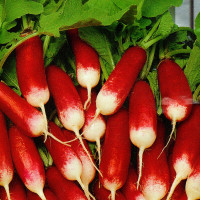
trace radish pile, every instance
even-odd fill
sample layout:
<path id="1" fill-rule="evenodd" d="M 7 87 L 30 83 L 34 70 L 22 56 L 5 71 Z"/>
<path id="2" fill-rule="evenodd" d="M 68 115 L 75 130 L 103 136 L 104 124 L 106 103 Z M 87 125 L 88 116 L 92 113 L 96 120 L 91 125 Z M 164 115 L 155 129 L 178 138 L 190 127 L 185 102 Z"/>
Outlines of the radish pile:
<path id="1" fill-rule="evenodd" d="M 200 199 L 200 105 L 194 105 L 198 99 L 193 100 L 194 91 L 183 69 L 169 54 L 157 56 L 156 42 L 149 43 L 152 36 L 156 38 L 156 33 L 150 33 L 156 30 L 157 22 L 149 32 L 146 38 L 141 40 L 137 45 L 130 45 L 126 48 L 120 45 L 122 53 L 110 73 L 105 73 L 105 64 L 102 60 L 101 49 L 96 49 L 80 37 L 79 29 L 75 28 L 66 31 L 65 36 L 72 56 L 65 55 L 73 66 L 74 73 L 70 74 L 67 69 L 55 61 L 45 66 L 44 54 L 42 45 L 46 43 L 38 35 L 30 38 L 18 45 L 15 52 L 16 68 L 16 74 L 21 94 L 17 93 L 2 80 L 0 84 L 0 200 L 7 200 L 92 200 L 176 200 L 186 199 L 193 200 Z M 150 76 L 154 73 L 154 88 Z M 155 91 L 156 86 L 160 92 L 158 96 Z M 53 159 L 53 163 L 49 164 L 49 158 Z M 158 114 L 161 108 L 163 113 Z M 152 69 L 152 63 L 156 66 Z M 160 46 L 164 45 L 161 41 Z"/>

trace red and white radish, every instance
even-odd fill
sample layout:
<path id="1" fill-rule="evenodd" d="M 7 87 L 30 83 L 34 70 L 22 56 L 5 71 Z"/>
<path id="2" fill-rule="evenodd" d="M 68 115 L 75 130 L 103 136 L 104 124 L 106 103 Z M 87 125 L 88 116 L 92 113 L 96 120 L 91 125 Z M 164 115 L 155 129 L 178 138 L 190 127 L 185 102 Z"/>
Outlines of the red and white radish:
<path id="1" fill-rule="evenodd" d="M 49 100 L 50 94 L 46 80 L 45 71 L 44 61 L 43 56 L 43 47 L 42 42 L 39 36 L 36 36 L 29 39 L 24 42 L 19 46 L 16 49 L 16 67 L 18 83 L 23 96 L 28 102 L 30 104 L 35 107 L 40 107 L 41 109 L 46 122 L 46 130 L 47 128 L 47 122 L 45 110 L 44 106 L 47 102 Z"/>
<path id="2" fill-rule="evenodd" d="M 9 200 L 11 199 L 9 189 L 9 185 L 13 178 L 14 168 L 13 170 L 13 165 L 12 161 L 10 148 L 8 136 L 5 119 L 2 113 L 0 111 L 0 185 L 4 187 Z"/>
<path id="3" fill-rule="evenodd" d="M 96 171 L 94 167 L 91 163 L 90 159 L 84 150 L 79 140 L 75 140 L 76 136 L 71 132 L 67 130 L 63 130 L 65 137 L 68 141 L 72 141 L 70 144 L 72 148 L 78 156 L 81 161 L 82 165 L 82 170 L 81 177 L 80 177 L 83 184 L 86 190 L 89 190 L 89 185 L 95 177 L 95 175 Z M 92 154 L 88 145 L 86 141 L 84 139 L 84 144 L 88 152 L 90 152 L 92 158 Z M 93 161 L 94 163 L 94 160 Z M 89 196 L 88 197 L 89 199 Z"/>
<path id="4" fill-rule="evenodd" d="M 129 168 L 129 170 L 128 174 L 127 179 L 123 187 L 122 188 L 122 192 L 126 198 L 128 200 L 145 200 L 145 199 L 141 191 L 137 189 L 137 182 L 138 176 L 135 170 L 132 165 L 132 163 Z"/>
<path id="5" fill-rule="evenodd" d="M 60 173 L 56 167 L 52 167 L 48 169 L 46 173 L 47 181 L 48 185 L 53 192 L 55 193 L 59 200 L 87 200 L 87 199 L 82 190 L 77 186 L 75 182 L 65 179 Z"/>
<path id="6" fill-rule="evenodd" d="M 111 191 L 111 200 L 115 200 L 115 194 L 117 190 L 121 188 L 124 184 L 126 180 L 128 173 L 129 166 L 131 153 L 131 145 L 129 137 L 128 118 L 128 111 L 124 109 L 120 109 L 117 113 L 113 115 L 108 118 L 106 131 L 105 140 L 103 145 L 102 158 L 100 165 L 100 172 L 101 170 L 103 176 L 100 176 L 100 181 L 103 186 L 108 190 Z"/>
<path id="7" fill-rule="evenodd" d="M 187 179 L 187 177 L 191 174 L 192 170 L 192 168 L 196 159 L 200 154 L 200 125 L 199 121 L 200 111 L 200 106 L 198 105 L 193 105 L 192 113 L 191 114 L 188 119 L 183 122 L 178 126 L 177 131 L 177 135 L 172 154 L 172 163 L 170 163 L 173 167 L 176 173 L 176 175 L 167 198 L 167 200 L 169 200 L 171 197 L 176 187 L 181 181 L 182 180 Z"/>
<path id="8" fill-rule="evenodd" d="M 89 45 L 80 38 L 78 34 L 78 29 L 72 29 L 67 31 L 67 35 L 69 36 L 70 42 L 75 56 L 76 66 L 76 75 L 78 83 L 82 86 L 82 87 L 87 88 L 87 98 L 85 102 L 84 100 L 84 109 L 85 111 L 87 107 L 91 100 L 91 89 L 97 85 L 100 79 L 100 64 L 97 52 Z"/>
<path id="9" fill-rule="evenodd" d="M 175 130 L 176 122 L 184 121 L 190 114 L 192 107 L 193 100 L 192 99 L 192 93 L 186 77 L 183 71 L 178 64 L 177 64 L 173 61 L 169 59 L 164 59 L 166 60 L 161 61 L 158 67 L 158 79 L 161 96 L 161 100 L 162 108 L 164 114 L 172 123 L 172 131 L 171 131 L 169 139 L 165 147 L 169 144 L 169 140 L 170 141 L 174 131 Z"/>
<path id="10" fill-rule="evenodd" d="M 96 181 L 93 187 L 93 191 L 95 196 L 97 200 L 110 200 L 110 191 L 105 189 L 99 182 L 100 181 Z M 122 191 L 117 191 L 116 194 L 116 200 L 126 200 L 126 199 L 122 193 L 120 192 Z"/>
<path id="11" fill-rule="evenodd" d="M 146 61 L 146 54 L 145 50 L 137 46 L 135 47 L 130 47 L 123 55 L 121 59 L 117 64 L 115 68 L 111 73 L 108 79 L 103 86 L 97 96 L 96 105 L 97 109 L 96 114 L 96 116 L 100 113 L 104 115 L 109 115 L 113 114 L 117 112 L 124 102 L 130 91 L 139 73 L 143 67 Z"/>
<path id="12" fill-rule="evenodd" d="M 9 138 L 11 147 L 11 151 L 14 164 L 17 171 L 20 177 L 27 188 L 31 191 L 39 195 L 42 200 L 46 200 L 43 190 L 45 182 L 45 172 L 42 160 L 39 154 L 32 138 L 26 136 L 21 130 L 17 129 L 18 128 L 14 126 L 9 129 Z"/>
<path id="13" fill-rule="evenodd" d="M 23 184 L 17 174 L 15 174 L 12 181 L 11 180 L 10 187 L 10 199 L 13 200 L 27 200 L 26 196 L 26 192 Z M 7 196 L 6 191 L 2 188 L 1 187 L 0 194 L 0 199 L 3 200 L 9 200 Z"/>
<path id="14" fill-rule="evenodd" d="M 141 178 L 141 190 L 144 195 L 145 198 L 149 200 L 160 200 L 164 198 L 167 193 L 169 189 L 170 185 L 170 174 L 167 159 L 165 151 L 160 157 L 158 157 L 160 153 L 164 146 L 165 136 L 165 128 L 163 122 L 159 121 L 158 120 L 157 132 L 158 134 L 155 142 L 152 146 L 151 148 L 144 152 L 143 159 L 143 174 Z"/>
<path id="15" fill-rule="evenodd" d="M 134 86 L 130 96 L 129 107 L 129 129 L 130 139 L 133 144 L 139 148 L 139 174 L 138 178 L 137 187 L 139 187 L 139 183 L 142 175 L 142 161 L 143 153 L 145 149 L 151 147 L 154 142 L 156 138 L 157 132 L 157 117 L 155 101 L 152 91 L 149 85 L 144 81 L 138 81 Z"/>
<path id="16" fill-rule="evenodd" d="M 82 132 L 85 139 L 91 142 L 96 142 L 98 155 L 99 162 L 100 164 L 101 158 L 101 146 L 100 139 L 104 136 L 106 128 L 106 123 L 104 117 L 100 114 L 93 123 L 92 122 L 93 120 L 95 115 L 96 109 L 96 99 L 97 95 L 95 91 L 92 91 L 91 94 L 91 103 L 88 108 L 89 109 L 85 110 L 85 123 L 82 129 L 84 131 Z M 78 90 L 79 94 L 83 103 L 84 102 L 87 100 L 87 90 L 83 88 L 79 87 Z M 91 123 L 93 124 L 91 125 L 90 125 Z"/>
<path id="17" fill-rule="evenodd" d="M 84 185 L 81 179 L 83 168 L 81 161 L 76 153 L 71 147 L 63 145 L 56 141 L 51 139 L 52 138 L 47 138 L 47 140 L 45 144 L 52 157 L 55 164 L 58 169 L 65 178 L 69 180 L 74 180 L 78 181 L 78 182 L 84 191 L 87 197 L 92 196 L 89 192 L 88 188 Z M 51 133 L 62 141 L 65 141 L 66 139 L 64 134 L 61 130 L 55 123 L 51 122 L 49 122 L 49 128 Z"/>

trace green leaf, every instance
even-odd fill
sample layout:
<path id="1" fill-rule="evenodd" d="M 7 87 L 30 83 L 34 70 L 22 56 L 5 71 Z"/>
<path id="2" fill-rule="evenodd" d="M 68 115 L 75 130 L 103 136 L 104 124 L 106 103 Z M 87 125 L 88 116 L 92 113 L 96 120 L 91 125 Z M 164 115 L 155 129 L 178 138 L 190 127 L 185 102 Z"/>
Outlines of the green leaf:
<path id="1" fill-rule="evenodd" d="M 200 42 L 200 13 L 199 13 L 196 18 L 195 21 L 195 33 L 197 37 L 197 38 Z"/>
<path id="2" fill-rule="evenodd" d="M 143 14 L 143 16 L 148 17 L 155 17 L 162 14 L 168 10 L 171 6 L 181 6 L 181 5 L 183 2 L 183 0 L 161 0 L 163 1 L 159 0 L 145 0 L 145 1 L 142 8 Z"/>
<path id="3" fill-rule="evenodd" d="M 188 61 L 188 58 L 184 58 L 183 57 L 179 58 L 175 58 L 175 62 L 183 69 L 186 65 Z"/>
<path id="4" fill-rule="evenodd" d="M 187 64 L 184 70 L 184 72 L 186 76 L 189 83 L 190 87 L 192 91 L 193 92 L 196 88 L 196 87 L 200 82 L 200 51 L 200 46 L 198 46 L 197 41 L 194 45 L 191 53 Z"/>

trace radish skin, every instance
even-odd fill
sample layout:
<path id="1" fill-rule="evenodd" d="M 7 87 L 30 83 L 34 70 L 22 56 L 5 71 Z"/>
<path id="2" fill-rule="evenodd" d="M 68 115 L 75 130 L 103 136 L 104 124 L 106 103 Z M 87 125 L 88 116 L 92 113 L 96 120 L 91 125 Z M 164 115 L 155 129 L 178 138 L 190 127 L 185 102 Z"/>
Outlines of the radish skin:
<path id="1" fill-rule="evenodd" d="M 85 110 L 85 123 L 82 129 L 83 132 L 82 132 L 85 139 L 91 142 L 96 142 L 98 155 L 99 160 L 99 164 L 100 164 L 101 158 L 101 146 L 100 139 L 104 136 L 106 128 L 106 123 L 104 118 L 101 114 L 97 117 L 93 123 L 92 122 L 94 118 L 96 110 L 96 99 L 97 95 L 95 91 L 92 91 L 91 96 L 91 104 L 89 105 L 87 110 Z M 87 100 L 87 90 L 83 88 L 79 87 L 78 90 L 79 94 L 83 103 L 84 102 Z M 93 124 L 90 126 L 91 122 Z"/>
<path id="2" fill-rule="evenodd" d="M 155 101 L 152 91 L 149 85 L 144 81 L 138 81 L 134 86 L 130 96 L 129 107 L 129 129 L 130 139 L 133 144 L 139 148 L 139 174 L 137 184 L 137 189 L 139 186 L 140 180 L 142 176 L 142 160 L 143 154 L 145 149 L 151 147 L 153 144 L 156 138 L 157 132 L 157 117 Z"/>
<path id="3" fill-rule="evenodd" d="M 164 114 L 172 123 L 172 131 L 171 131 L 169 139 L 166 145 L 163 150 L 166 148 L 170 141 L 174 131 L 175 130 L 176 122 L 184 121 L 190 114 L 191 112 L 193 100 L 192 99 L 192 93 L 185 75 L 183 71 L 178 64 L 177 64 L 173 61 L 169 59 L 164 59 L 166 60 L 161 61 L 158 67 L 158 79 L 161 96 L 161 100 L 162 108 Z"/>
<path id="4" fill-rule="evenodd" d="M 12 161 L 10 148 L 8 136 L 5 119 L 3 114 L 0 111 L 0 160 L 1 158 L 0 167 L 0 185 L 4 187 L 7 195 L 8 199 L 9 200 L 11 199 L 9 189 L 9 185 L 13 178 L 14 168 L 13 170 L 13 165 Z"/>
<path id="5" fill-rule="evenodd" d="M 130 91 L 139 73 L 143 67 L 146 61 L 146 54 L 145 50 L 141 48 L 136 46 L 137 47 L 130 47 L 123 55 L 121 59 L 117 64 L 115 68 L 111 73 L 108 79 L 103 86 L 97 96 L 96 105 L 97 109 L 96 114 L 96 116 L 100 113 L 104 115 L 109 115 L 113 114 L 117 112 L 124 102 Z"/>
<path id="6" fill-rule="evenodd" d="M 9 129 L 9 138 L 11 147 L 11 151 L 14 164 L 17 171 L 25 186 L 31 191 L 39 195 L 42 200 L 46 200 L 43 190 L 45 182 L 45 172 L 44 168 L 43 163 L 35 145 L 33 140 L 25 135 L 24 133 L 20 131 L 17 127 L 14 126 Z"/>
<path id="7" fill-rule="evenodd" d="M 101 170 L 103 176 L 99 177 L 101 183 L 105 188 L 111 192 L 111 200 L 115 200 L 115 194 L 117 190 L 121 188 L 124 184 L 126 180 L 128 174 L 128 170 L 130 161 L 131 151 L 131 146 L 129 137 L 128 126 L 128 111 L 124 109 L 120 109 L 117 113 L 113 115 L 108 118 L 106 131 L 105 140 L 103 145 L 102 158 L 100 165 L 100 172 Z"/>
<path id="8" fill-rule="evenodd" d="M 177 131 L 177 136 L 175 144 L 173 149 L 172 156 L 172 165 L 176 173 L 176 175 L 167 198 L 167 200 L 169 200 L 171 197 L 177 185 L 183 180 L 188 178 L 192 171 L 192 168 L 196 159 L 200 153 L 200 125 L 199 120 L 200 110 L 200 106 L 198 105 L 193 105 L 192 113 L 191 114 L 188 119 L 183 122 L 178 126 Z M 191 133 L 193 134 L 188 134 Z"/>
<path id="9" fill-rule="evenodd" d="M 55 193 L 59 200 L 87 200 L 83 192 L 75 183 L 75 182 L 65 179 L 60 173 L 56 167 L 52 167 L 48 169 L 46 173 L 47 181 L 48 185 L 53 192 Z"/>
<path id="10" fill-rule="evenodd" d="M 78 29 L 72 29 L 67 31 L 67 34 L 70 40 L 71 46 L 73 50 L 75 56 L 76 66 L 76 72 L 77 80 L 80 85 L 85 88 L 87 88 L 87 98 L 85 102 L 84 103 L 84 110 L 86 110 L 91 101 L 91 91 L 98 83 L 100 79 L 100 64 L 97 52 L 89 45 L 80 38 L 78 34 Z"/>

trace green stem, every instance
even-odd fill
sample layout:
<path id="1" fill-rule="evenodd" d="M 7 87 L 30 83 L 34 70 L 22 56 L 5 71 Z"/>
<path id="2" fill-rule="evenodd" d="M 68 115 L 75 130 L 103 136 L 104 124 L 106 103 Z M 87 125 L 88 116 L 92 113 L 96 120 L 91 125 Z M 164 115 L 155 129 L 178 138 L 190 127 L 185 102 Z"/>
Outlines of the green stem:
<path id="1" fill-rule="evenodd" d="M 36 32 L 32 34 L 30 34 L 28 35 L 21 40 L 19 41 L 14 45 L 10 47 L 8 52 L 6 52 L 6 53 L 0 62 L 0 70 L 1 70 L 4 64 L 8 57 L 15 49 L 15 48 L 21 44 L 28 39 L 42 34 L 43 33 Z"/>
<path id="2" fill-rule="evenodd" d="M 175 55 L 180 54 L 187 54 L 191 53 L 191 49 L 177 49 L 179 50 L 174 50 L 170 52 L 168 52 L 165 56 L 165 58 L 169 58 Z"/>
<path id="3" fill-rule="evenodd" d="M 199 84 L 195 91 L 193 95 L 193 99 L 194 101 L 198 101 L 198 96 L 200 92 L 200 86 Z"/>
<path id="4" fill-rule="evenodd" d="M 159 58 L 160 60 L 164 59 L 165 55 L 164 53 L 164 49 L 163 40 L 161 40 L 159 44 Z"/>
<path id="5" fill-rule="evenodd" d="M 46 35 L 45 38 L 43 46 L 43 57 L 45 58 L 46 53 L 49 45 L 51 36 Z"/>
<path id="6" fill-rule="evenodd" d="M 45 167 L 48 167 L 49 162 L 47 157 L 43 150 L 42 151 L 42 147 L 41 149 L 39 146 L 38 151 L 43 162 Z"/>
<path id="7" fill-rule="evenodd" d="M 189 27 L 179 27 L 179 28 L 171 32 L 171 34 L 175 33 L 176 32 L 183 31 L 187 31 L 193 33 L 191 34 L 195 34 L 193 29 Z"/>
<path id="8" fill-rule="evenodd" d="M 163 39 L 163 36 L 159 36 L 157 37 L 142 45 L 141 46 L 145 49 L 147 49 L 154 44 L 160 40 Z"/>
<path id="9" fill-rule="evenodd" d="M 143 68 L 142 69 L 141 73 L 140 74 L 140 79 L 144 79 L 146 72 L 148 64 L 149 56 L 149 50 L 146 51 L 147 56 L 147 60 Z"/>
<path id="10" fill-rule="evenodd" d="M 99 59 L 101 67 L 105 80 L 107 80 L 109 76 L 108 74 L 105 66 L 102 59 L 100 57 Z"/>
<path id="11" fill-rule="evenodd" d="M 67 59 L 70 65 L 74 71 L 75 73 L 76 71 L 76 66 L 73 60 L 69 57 Z"/>
<path id="12" fill-rule="evenodd" d="M 124 53 L 124 49 L 122 43 L 122 37 L 121 35 L 119 42 L 118 41 L 119 45 L 119 48 L 122 53 Z"/>
<path id="13" fill-rule="evenodd" d="M 23 16 L 22 17 L 23 29 L 27 29 L 29 26 L 27 18 L 27 16 L 25 15 Z"/>

